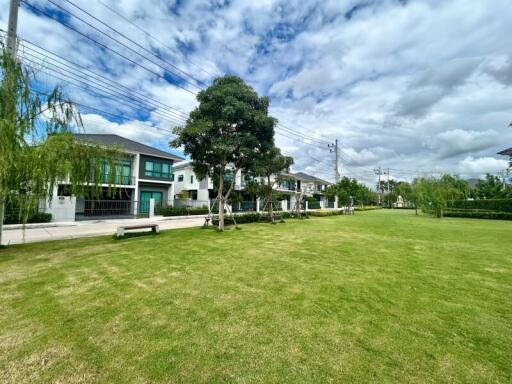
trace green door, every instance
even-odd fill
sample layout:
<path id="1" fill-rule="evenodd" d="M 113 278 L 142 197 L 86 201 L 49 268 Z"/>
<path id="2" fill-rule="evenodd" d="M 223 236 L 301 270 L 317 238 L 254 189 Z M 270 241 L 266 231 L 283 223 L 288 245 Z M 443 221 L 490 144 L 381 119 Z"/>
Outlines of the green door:
<path id="1" fill-rule="evenodd" d="M 149 202 L 152 197 L 155 201 L 155 212 L 158 212 L 162 205 L 162 199 L 163 193 L 161 192 L 145 191 L 141 191 L 140 196 L 140 202 L 139 213 L 144 214 L 148 214 L 149 212 Z"/>

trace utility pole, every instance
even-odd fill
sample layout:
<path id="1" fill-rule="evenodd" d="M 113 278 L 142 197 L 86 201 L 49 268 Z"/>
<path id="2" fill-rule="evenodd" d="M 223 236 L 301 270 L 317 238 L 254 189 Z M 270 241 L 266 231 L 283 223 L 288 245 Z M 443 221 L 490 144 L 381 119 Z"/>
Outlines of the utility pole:
<path id="1" fill-rule="evenodd" d="M 338 168 L 339 158 L 338 139 L 335 139 L 335 142 L 332 144 L 328 144 L 328 148 L 330 148 L 330 152 L 333 153 L 334 151 L 335 155 L 335 165 L 334 169 L 335 173 L 335 180 L 337 184 L 340 178 L 339 167 Z"/>
<path id="2" fill-rule="evenodd" d="M 389 194 L 390 190 L 390 177 L 389 168 L 387 168 L 387 191 Z"/>
<path id="3" fill-rule="evenodd" d="M 375 169 L 374 170 L 375 174 L 379 176 L 378 177 L 377 190 L 379 199 L 378 204 L 380 205 L 382 199 L 381 197 L 382 193 L 381 182 L 381 177 L 382 171 L 380 165 L 379 168 Z"/>
<path id="4" fill-rule="evenodd" d="M 7 51 L 11 57 L 13 64 L 16 60 L 17 42 L 17 31 L 18 11 L 20 4 L 20 0 L 10 0 L 10 4 L 8 24 L 7 39 Z M 5 202 L 4 200 L 5 196 L 0 196 L 0 247 L 2 242 L 3 224 L 4 218 Z M 5 77 L 12 75 L 8 73 L 4 73 L 4 82 L 8 83 L 10 82 L 5 80 Z M 14 110 L 17 106 L 13 106 Z M 16 116 L 14 113 L 14 117 Z"/>
<path id="5" fill-rule="evenodd" d="M 13 61 L 16 59 L 17 43 L 17 33 L 18 11 L 20 3 L 20 0 L 10 0 L 10 4 L 8 24 L 7 39 L 7 50 L 11 57 Z"/>

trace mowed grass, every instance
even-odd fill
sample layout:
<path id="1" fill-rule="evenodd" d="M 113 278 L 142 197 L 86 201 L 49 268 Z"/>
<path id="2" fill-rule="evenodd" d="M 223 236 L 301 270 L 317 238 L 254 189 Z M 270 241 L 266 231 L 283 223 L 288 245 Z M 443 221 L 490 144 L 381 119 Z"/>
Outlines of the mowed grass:
<path id="1" fill-rule="evenodd" d="M 284 224 L 251 224 L 223 233 L 196 228 L 168 231 L 159 235 L 115 241 L 110 237 L 23 245 L 0 250 L 0 383 L 127 383 L 232 382 L 247 383 L 402 382 L 413 383 L 436 382 L 511 383 L 512 364 L 512 222 L 415 217 L 412 211 L 375 211 L 346 216 L 291 220 Z"/>

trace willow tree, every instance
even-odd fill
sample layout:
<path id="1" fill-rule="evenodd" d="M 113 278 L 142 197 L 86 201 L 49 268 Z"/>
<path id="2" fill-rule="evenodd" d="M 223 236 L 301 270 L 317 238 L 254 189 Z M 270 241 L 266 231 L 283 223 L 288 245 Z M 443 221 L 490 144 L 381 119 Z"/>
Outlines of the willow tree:
<path id="1" fill-rule="evenodd" d="M 8 203 L 18 209 L 19 220 L 25 224 L 30 213 L 37 209 L 41 200 L 51 200 L 56 182 L 65 180 L 69 182 L 71 193 L 77 195 L 89 194 L 94 195 L 99 193 L 101 180 L 101 166 L 106 159 L 113 165 L 117 153 L 116 149 L 99 148 L 99 146 L 75 141 L 72 134 L 72 129 L 81 126 L 80 116 L 69 101 L 64 100 L 57 87 L 47 94 L 43 94 L 33 91 L 32 85 L 35 81 L 35 73 L 27 69 L 9 56 L 1 46 L 0 57 L 1 74 L 0 95 L 0 245 L 1 243 L 5 204 Z M 115 170 L 110 177 L 114 180 Z"/>
<path id="2" fill-rule="evenodd" d="M 253 169 L 255 161 L 270 148 L 274 146 L 274 128 L 277 121 L 268 115 L 269 97 L 259 97 L 257 93 L 240 78 L 233 76 L 225 76 L 215 79 L 210 87 L 198 93 L 197 98 L 199 106 L 191 112 L 185 126 L 176 128 L 175 133 L 179 136 L 170 143 L 175 147 L 183 146 L 184 150 L 191 158 L 194 171 L 199 179 L 211 177 L 218 186 L 219 216 L 218 228 L 222 231 L 224 227 L 224 212 L 226 203 L 234 188 L 236 177 L 239 171 L 248 172 Z"/>

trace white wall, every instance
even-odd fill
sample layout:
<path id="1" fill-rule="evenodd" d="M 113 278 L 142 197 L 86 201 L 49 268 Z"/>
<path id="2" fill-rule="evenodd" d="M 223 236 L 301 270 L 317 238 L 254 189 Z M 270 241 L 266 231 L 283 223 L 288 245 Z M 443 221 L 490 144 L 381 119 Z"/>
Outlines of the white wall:
<path id="1" fill-rule="evenodd" d="M 62 196 L 54 196 L 51 202 L 49 201 L 46 205 L 45 213 L 52 213 L 52 222 L 75 222 L 76 197 Z"/>

